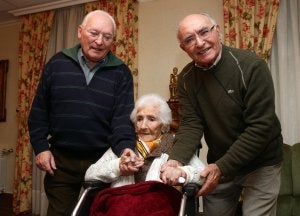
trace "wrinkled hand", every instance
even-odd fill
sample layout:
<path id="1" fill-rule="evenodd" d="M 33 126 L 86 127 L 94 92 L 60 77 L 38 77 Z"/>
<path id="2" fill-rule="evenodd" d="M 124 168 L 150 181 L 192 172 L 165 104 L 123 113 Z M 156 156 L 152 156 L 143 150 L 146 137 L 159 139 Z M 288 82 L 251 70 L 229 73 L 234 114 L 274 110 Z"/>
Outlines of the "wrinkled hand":
<path id="1" fill-rule="evenodd" d="M 222 174 L 219 168 L 216 164 L 210 164 L 206 166 L 206 167 L 200 174 L 200 176 L 205 178 L 204 184 L 203 184 L 201 188 L 198 192 L 197 194 L 198 196 L 202 196 L 206 195 L 215 189 L 218 184 Z"/>
<path id="2" fill-rule="evenodd" d="M 56 167 L 56 166 L 54 158 L 51 152 L 49 150 L 47 151 L 42 152 L 37 155 L 36 154 L 35 162 L 37 167 L 42 170 L 45 171 L 51 175 L 54 175 L 54 170 L 58 169 Z"/>
<path id="3" fill-rule="evenodd" d="M 186 174 L 180 167 L 182 164 L 179 162 L 175 160 L 170 160 L 163 164 L 160 171 L 160 177 L 163 183 L 171 185 L 178 185 L 180 184 L 178 180 L 180 176 L 186 178 Z"/>
<path id="4" fill-rule="evenodd" d="M 139 170 L 139 168 L 143 166 L 144 164 L 144 159 L 137 156 L 133 150 L 126 148 L 123 152 L 120 157 L 120 162 L 119 166 L 121 174 L 126 176 L 131 175 Z"/>

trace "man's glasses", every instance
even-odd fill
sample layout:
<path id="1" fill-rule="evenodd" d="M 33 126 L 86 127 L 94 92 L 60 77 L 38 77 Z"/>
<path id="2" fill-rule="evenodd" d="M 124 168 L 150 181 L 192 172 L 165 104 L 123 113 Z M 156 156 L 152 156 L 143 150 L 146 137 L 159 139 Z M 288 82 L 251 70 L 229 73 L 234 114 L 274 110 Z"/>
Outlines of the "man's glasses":
<path id="1" fill-rule="evenodd" d="M 190 47 L 195 45 L 197 42 L 197 37 L 201 39 L 202 40 L 204 40 L 211 36 L 211 34 L 213 30 L 216 25 L 211 26 L 213 27 L 201 29 L 200 30 L 196 32 L 196 34 L 189 36 L 182 41 L 181 44 L 182 44 L 186 47 Z"/>
<path id="2" fill-rule="evenodd" d="M 86 29 L 83 27 L 86 31 L 88 36 L 93 40 L 97 40 L 100 36 L 102 36 L 102 40 L 105 42 L 111 42 L 113 39 L 113 35 L 112 35 L 108 33 L 103 33 L 93 29 Z"/>

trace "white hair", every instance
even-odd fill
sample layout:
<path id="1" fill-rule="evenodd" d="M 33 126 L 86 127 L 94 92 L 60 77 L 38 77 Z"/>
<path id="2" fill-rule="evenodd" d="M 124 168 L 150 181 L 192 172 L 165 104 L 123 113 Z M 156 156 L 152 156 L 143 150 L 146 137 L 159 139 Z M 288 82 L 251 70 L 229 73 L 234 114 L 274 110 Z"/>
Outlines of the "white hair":
<path id="1" fill-rule="evenodd" d="M 89 18 L 94 15 L 97 14 L 105 15 L 106 16 L 112 21 L 114 34 L 115 36 L 116 30 L 116 23 L 114 19 L 108 12 L 101 10 L 96 10 L 92 11 L 85 15 L 81 24 L 82 26 L 86 26 L 86 24 Z"/>
<path id="2" fill-rule="evenodd" d="M 150 94 L 147 94 L 142 96 L 136 101 L 135 106 L 130 116 L 131 121 L 135 124 L 137 120 L 136 118 L 137 116 L 137 111 L 142 108 L 150 106 L 157 107 L 158 107 L 159 113 L 159 117 L 161 121 L 163 126 L 162 128 L 162 132 L 165 133 L 169 131 L 172 118 L 171 110 L 168 105 L 166 101 L 160 96 L 157 94 L 152 94 L 154 93 Z"/>
<path id="3" fill-rule="evenodd" d="M 205 16 L 210 20 L 211 24 L 216 26 L 218 25 L 214 18 L 210 15 L 207 13 L 201 13 L 197 14 L 191 14 L 194 15 L 200 15 Z M 180 31 L 179 32 L 180 28 L 180 25 L 185 18 L 189 16 L 192 16 L 190 15 L 186 16 L 182 21 L 181 20 L 177 28 L 177 38 L 180 43 L 179 33 Z M 222 36 L 221 33 L 219 33 L 221 39 Z"/>
<path id="4" fill-rule="evenodd" d="M 206 13 L 200 13 L 200 14 L 205 16 L 208 17 L 212 24 L 213 25 L 217 25 L 217 22 L 215 20 L 210 14 Z"/>

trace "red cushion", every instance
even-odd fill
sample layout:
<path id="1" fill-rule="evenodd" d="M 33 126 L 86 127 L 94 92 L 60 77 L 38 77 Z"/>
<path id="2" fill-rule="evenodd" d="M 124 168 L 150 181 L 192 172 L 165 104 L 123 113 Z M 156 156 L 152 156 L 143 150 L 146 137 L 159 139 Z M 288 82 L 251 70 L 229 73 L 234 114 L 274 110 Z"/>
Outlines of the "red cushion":
<path id="1" fill-rule="evenodd" d="M 164 184 L 160 182 L 154 181 L 147 181 L 125 186 L 113 188 L 108 188 L 98 192 L 91 206 L 90 211 L 90 216 L 120 216 L 124 215 L 129 216 L 177 216 L 179 212 L 181 199 L 181 193 L 173 187 Z"/>

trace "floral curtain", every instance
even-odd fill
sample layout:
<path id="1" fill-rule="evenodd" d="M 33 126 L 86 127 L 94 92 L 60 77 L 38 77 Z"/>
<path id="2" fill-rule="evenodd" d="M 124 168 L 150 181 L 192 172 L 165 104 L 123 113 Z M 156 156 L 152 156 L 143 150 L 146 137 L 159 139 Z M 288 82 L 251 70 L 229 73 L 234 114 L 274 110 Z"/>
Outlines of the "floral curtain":
<path id="1" fill-rule="evenodd" d="M 258 55 L 267 61 L 269 60 L 271 53 L 272 42 L 275 29 L 279 5 L 279 0 L 223 0 L 224 20 L 224 44 L 233 47 L 252 50 Z"/>
<path id="2" fill-rule="evenodd" d="M 112 51 L 125 62 L 131 70 L 132 72 L 134 84 L 135 98 L 137 98 L 138 80 L 138 61 L 137 57 L 138 29 L 138 4 L 137 0 L 101 0 L 85 4 L 85 13 L 98 9 L 104 10 L 111 14 L 114 18 L 117 26 L 116 39 L 115 45 Z"/>
<path id="3" fill-rule="evenodd" d="M 21 215 L 22 213 L 31 211 L 32 179 L 32 150 L 29 139 L 27 124 L 27 120 L 32 101 L 39 81 L 40 75 L 45 63 L 45 59 L 49 40 L 52 23 L 53 23 L 54 11 L 49 11 L 28 15 L 22 16 L 22 24 L 19 37 L 19 48 L 18 55 L 19 61 L 18 100 L 17 117 L 18 115 L 18 136 L 16 148 L 16 154 L 15 163 L 16 165 L 14 181 L 13 202 L 13 215 Z"/>

